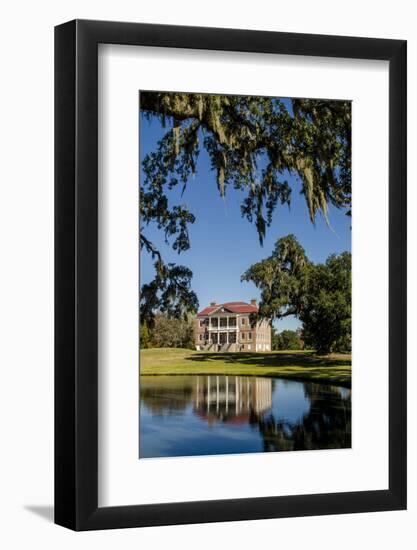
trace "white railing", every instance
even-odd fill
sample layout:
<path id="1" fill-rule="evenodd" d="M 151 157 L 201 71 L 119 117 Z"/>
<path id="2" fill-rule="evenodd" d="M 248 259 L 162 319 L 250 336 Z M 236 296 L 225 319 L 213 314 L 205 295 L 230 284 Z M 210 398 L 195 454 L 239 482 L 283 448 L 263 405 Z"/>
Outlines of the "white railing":
<path id="1" fill-rule="evenodd" d="M 209 325 L 208 328 L 209 331 L 224 331 L 233 330 L 237 330 L 237 325 L 233 326 L 222 326 L 220 327 Z"/>

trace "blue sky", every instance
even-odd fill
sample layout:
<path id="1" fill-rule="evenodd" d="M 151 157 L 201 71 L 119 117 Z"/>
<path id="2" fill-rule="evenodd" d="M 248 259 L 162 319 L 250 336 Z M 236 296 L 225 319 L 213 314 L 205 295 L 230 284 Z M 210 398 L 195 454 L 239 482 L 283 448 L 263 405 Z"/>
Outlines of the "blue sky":
<path id="1" fill-rule="evenodd" d="M 330 205 L 329 214 L 331 229 L 327 226 L 323 217 L 318 215 L 315 227 L 310 221 L 304 196 L 300 194 L 301 185 L 298 178 L 290 176 L 286 178 L 292 189 L 291 207 L 277 205 L 271 226 L 267 230 L 263 246 L 260 246 L 255 226 L 240 216 L 240 205 L 245 196 L 245 192 L 236 190 L 227 185 L 225 197 L 220 197 L 217 187 L 215 173 L 211 171 L 208 156 L 201 147 L 196 176 L 190 179 L 181 199 L 181 186 L 166 193 L 171 204 L 185 204 L 196 217 L 195 223 L 189 226 L 191 246 L 189 250 L 179 254 L 165 243 L 163 233 L 153 224 L 143 227 L 143 232 L 160 250 L 165 261 L 185 265 L 193 271 L 192 286 L 198 297 L 201 309 L 213 301 L 220 302 L 259 299 L 259 291 L 253 284 L 239 281 L 242 273 L 252 264 L 270 255 L 277 239 L 291 233 L 295 235 L 313 262 L 323 262 L 331 254 L 351 249 L 350 218 Z M 140 156 L 141 163 L 148 152 L 155 150 L 158 141 L 166 131 L 157 120 L 148 121 L 141 115 Z M 142 250 L 140 271 L 141 285 L 153 279 L 154 273 L 152 258 Z M 278 330 L 297 328 L 301 324 L 294 317 L 288 317 L 274 324 Z"/>

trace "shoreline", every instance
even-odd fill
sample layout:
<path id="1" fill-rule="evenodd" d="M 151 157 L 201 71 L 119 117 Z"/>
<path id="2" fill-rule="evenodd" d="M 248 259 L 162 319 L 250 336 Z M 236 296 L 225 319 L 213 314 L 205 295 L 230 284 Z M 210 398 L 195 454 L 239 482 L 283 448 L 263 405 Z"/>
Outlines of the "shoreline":
<path id="1" fill-rule="evenodd" d="M 153 348 L 140 351 L 140 376 L 173 376 L 202 375 L 252 376 L 273 377 L 291 380 L 335 385 L 351 388 L 351 359 L 349 355 L 335 354 L 323 357 L 315 355 L 312 351 L 283 351 L 259 353 L 212 353 L 174 348 Z"/>

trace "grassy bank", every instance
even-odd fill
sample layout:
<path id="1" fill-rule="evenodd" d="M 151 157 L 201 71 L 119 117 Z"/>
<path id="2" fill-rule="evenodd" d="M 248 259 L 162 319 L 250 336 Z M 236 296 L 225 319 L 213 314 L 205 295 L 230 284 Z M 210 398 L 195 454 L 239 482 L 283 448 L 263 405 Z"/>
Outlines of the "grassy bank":
<path id="1" fill-rule="evenodd" d="M 351 355 L 334 354 L 327 356 L 318 356 L 311 352 L 301 352 L 286 351 L 262 353 L 218 353 L 200 352 L 184 349 L 157 348 L 141 350 L 140 355 L 140 375 L 187 375 L 191 374 L 210 375 L 274 376 L 290 379 L 336 384 L 351 387 Z"/>

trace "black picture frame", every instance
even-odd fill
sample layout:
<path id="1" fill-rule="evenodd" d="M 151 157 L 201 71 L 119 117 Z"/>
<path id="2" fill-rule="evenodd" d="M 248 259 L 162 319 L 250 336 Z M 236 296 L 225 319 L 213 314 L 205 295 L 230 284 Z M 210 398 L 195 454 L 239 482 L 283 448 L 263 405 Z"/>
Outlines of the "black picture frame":
<path id="1" fill-rule="evenodd" d="M 75 20 L 55 27 L 55 510 L 55 523 L 76 530 L 87 530 L 177 524 L 394 510 L 406 509 L 406 41 L 212 28 L 205 28 L 97 21 Z M 98 507 L 98 256 L 98 43 L 165 47 L 378 60 L 389 61 L 389 400 L 389 488 L 385 490 L 238 499 L 113 507 Z"/>

